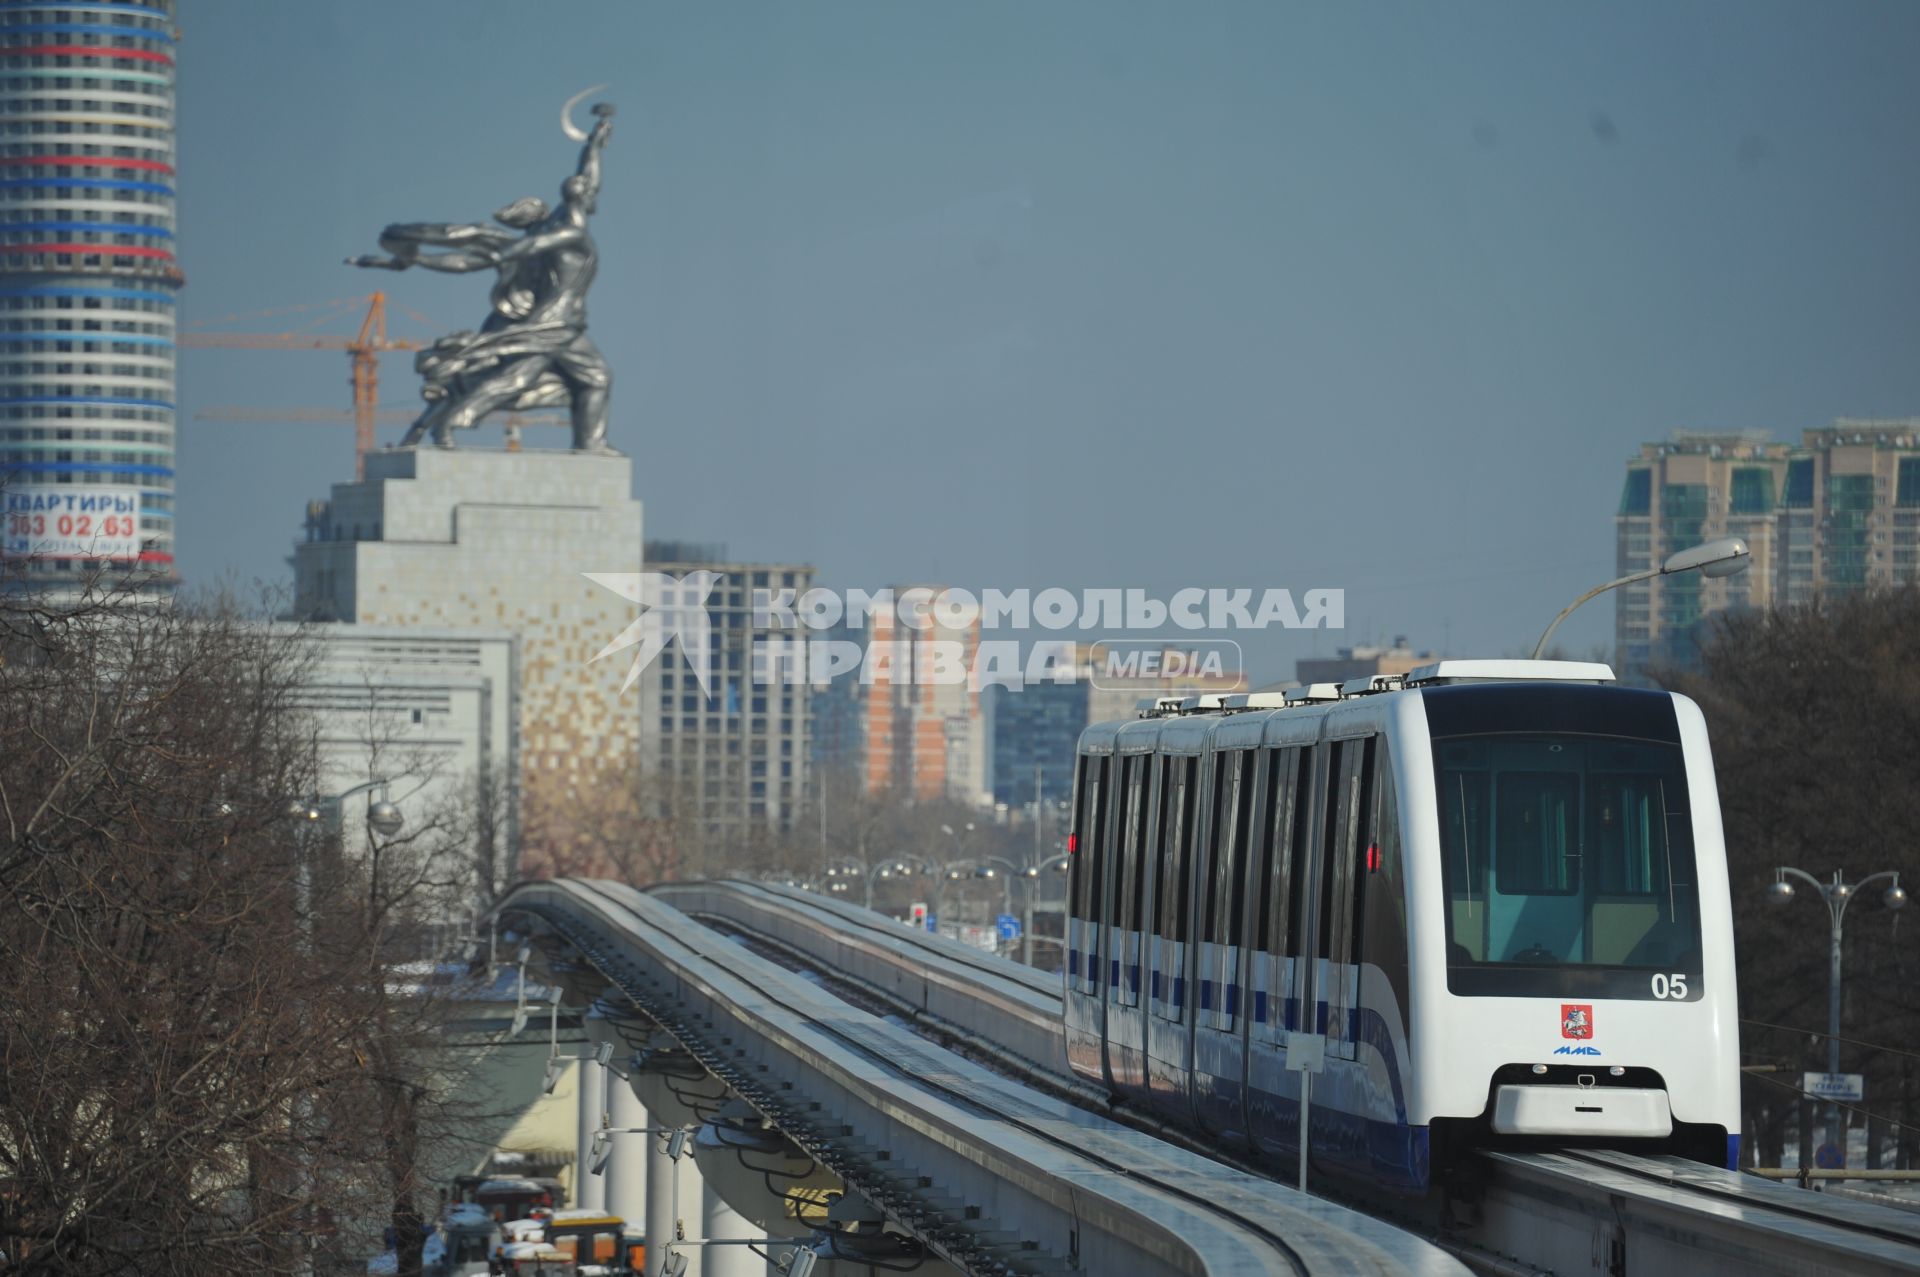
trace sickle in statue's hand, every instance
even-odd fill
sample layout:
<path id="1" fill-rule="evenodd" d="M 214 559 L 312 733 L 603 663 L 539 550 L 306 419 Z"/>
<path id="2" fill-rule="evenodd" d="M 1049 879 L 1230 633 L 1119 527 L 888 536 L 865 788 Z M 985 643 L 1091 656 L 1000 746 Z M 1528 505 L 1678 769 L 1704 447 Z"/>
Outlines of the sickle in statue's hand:
<path id="1" fill-rule="evenodd" d="M 584 99 L 609 87 L 604 84 L 584 90 L 569 98 L 563 106 L 561 114 L 561 126 L 564 134 L 570 139 L 577 142 L 585 142 L 589 135 L 574 123 L 571 116 L 572 109 Z"/>

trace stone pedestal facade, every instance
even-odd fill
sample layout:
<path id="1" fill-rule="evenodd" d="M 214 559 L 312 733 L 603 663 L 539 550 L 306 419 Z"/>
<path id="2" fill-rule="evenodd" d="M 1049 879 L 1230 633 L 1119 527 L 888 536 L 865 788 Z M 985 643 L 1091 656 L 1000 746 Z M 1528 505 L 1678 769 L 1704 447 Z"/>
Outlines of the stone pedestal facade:
<path id="1" fill-rule="evenodd" d="M 636 605 L 586 578 L 584 572 L 639 572 L 642 565 L 642 505 L 631 494 L 631 460 L 620 454 L 427 448 L 384 450 L 368 456 L 366 481 L 332 485 L 331 501 L 310 506 L 306 541 L 295 548 L 296 614 L 300 618 L 386 626 L 507 630 L 519 635 L 520 758 L 526 783 L 573 772 L 581 783 L 596 775 L 631 774 L 638 758 L 640 715 L 636 693 L 620 694 L 631 653 L 592 661 L 636 616 Z"/>

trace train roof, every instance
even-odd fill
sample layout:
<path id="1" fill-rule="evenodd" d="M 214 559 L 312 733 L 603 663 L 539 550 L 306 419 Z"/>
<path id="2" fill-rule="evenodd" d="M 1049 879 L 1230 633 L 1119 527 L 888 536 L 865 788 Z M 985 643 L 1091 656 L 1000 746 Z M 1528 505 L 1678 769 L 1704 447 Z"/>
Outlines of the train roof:
<path id="1" fill-rule="evenodd" d="M 1280 691 L 1223 695 L 1165 696 L 1143 704 L 1137 718 L 1094 724 L 1087 729 L 1082 743 L 1103 743 L 1122 752 L 1153 750 L 1156 744 L 1203 748 L 1208 740 L 1217 745 L 1254 744 L 1264 738 L 1269 744 L 1280 743 L 1274 735 L 1291 736 L 1285 725 L 1291 721 L 1300 723 L 1302 741 L 1311 740 L 1318 719 L 1357 700 L 1390 693 L 1462 686 L 1528 683 L 1603 686 L 1614 684 L 1614 671 L 1604 663 L 1515 659 L 1474 659 L 1437 661 L 1403 674 L 1374 675 L 1338 683 L 1316 683 Z M 1246 742 L 1231 739 L 1245 734 Z M 1299 711 L 1296 715 L 1271 711 Z"/>

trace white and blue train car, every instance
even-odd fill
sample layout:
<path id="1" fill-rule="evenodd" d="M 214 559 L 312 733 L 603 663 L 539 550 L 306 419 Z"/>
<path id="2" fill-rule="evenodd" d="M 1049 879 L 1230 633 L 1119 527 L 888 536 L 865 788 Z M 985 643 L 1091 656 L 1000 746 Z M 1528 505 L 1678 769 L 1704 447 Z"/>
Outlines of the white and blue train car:
<path id="1" fill-rule="evenodd" d="M 1420 1192 L 1460 1147 L 1514 1141 L 1661 1150 L 1733 1167 L 1739 1140 L 1737 1012 L 1728 885 L 1713 766 L 1700 710 L 1680 695 L 1614 686 L 1606 665 L 1529 661 L 1446 661 L 1397 677 L 1263 695 L 1164 702 L 1138 719 L 1090 726 L 1079 740 L 1070 854 L 1065 1027 L 1072 1068 L 1121 1098 L 1262 1159 L 1293 1159 L 1300 1139 L 1299 1073 L 1287 1069 L 1289 1049 L 1325 1056 L 1309 1095 L 1309 1152 L 1314 1165 L 1349 1178 Z"/>

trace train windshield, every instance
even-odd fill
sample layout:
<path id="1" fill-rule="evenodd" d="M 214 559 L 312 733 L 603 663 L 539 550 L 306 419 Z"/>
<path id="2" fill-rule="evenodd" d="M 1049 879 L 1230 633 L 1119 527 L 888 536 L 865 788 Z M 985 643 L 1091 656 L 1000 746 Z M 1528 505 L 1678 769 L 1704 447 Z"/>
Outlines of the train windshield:
<path id="1" fill-rule="evenodd" d="M 1434 742 L 1447 913 L 1449 989 L 1456 994 L 1504 996 L 1574 996 L 1694 1000 L 1700 996 L 1700 922 L 1691 818 L 1681 747 L 1672 743 L 1598 736 L 1511 733 L 1440 738 Z"/>

